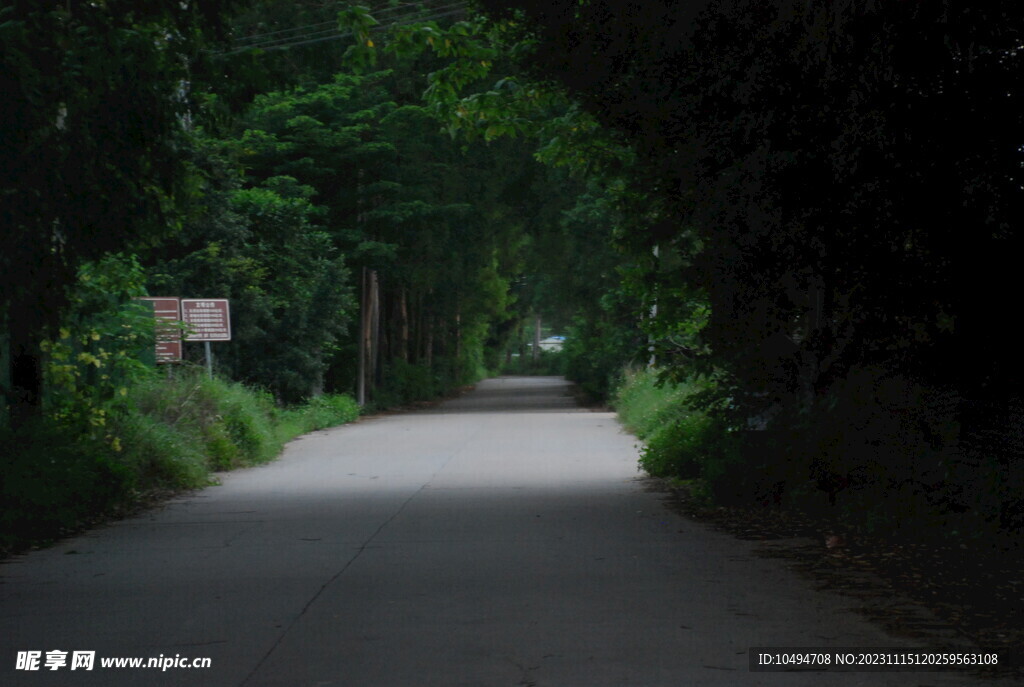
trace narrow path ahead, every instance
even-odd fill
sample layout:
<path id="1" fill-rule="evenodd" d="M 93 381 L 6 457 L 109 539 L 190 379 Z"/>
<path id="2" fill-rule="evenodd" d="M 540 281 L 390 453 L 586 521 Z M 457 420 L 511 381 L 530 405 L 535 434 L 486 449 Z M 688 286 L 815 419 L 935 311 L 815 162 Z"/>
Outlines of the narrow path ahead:
<path id="1" fill-rule="evenodd" d="M 750 646 L 905 646 L 858 619 L 842 599 L 814 591 L 777 562 L 757 557 L 750 546 L 669 513 L 637 473 L 634 439 L 622 432 L 612 414 L 576 409 L 564 381 L 554 378 L 500 378 L 484 382 L 472 393 L 428 411 L 379 417 L 293 441 L 277 463 L 225 475 L 222 485 L 0 566 L 0 685 L 152 685 L 408 687 L 648 687 L 694 685 L 965 685 L 973 680 L 941 673 L 779 674 L 747 672 Z M 18 651 L 69 652 L 96 651 L 95 669 L 16 671 Z M 210 657 L 210 669 L 101 669 L 102 657 Z"/>

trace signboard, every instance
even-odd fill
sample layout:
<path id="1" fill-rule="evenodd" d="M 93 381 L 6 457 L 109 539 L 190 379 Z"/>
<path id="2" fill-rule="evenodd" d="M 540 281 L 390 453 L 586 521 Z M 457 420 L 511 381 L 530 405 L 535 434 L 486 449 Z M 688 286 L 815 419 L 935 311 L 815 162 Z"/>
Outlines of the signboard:
<path id="1" fill-rule="evenodd" d="M 188 326 L 188 332 L 185 337 L 185 341 L 231 341 L 229 304 L 227 299 L 181 299 L 181 318 Z"/>
<path id="2" fill-rule="evenodd" d="M 156 362 L 160 363 L 179 362 L 182 358 L 182 344 L 180 327 L 177 323 L 181 320 L 179 298 L 161 298 L 147 297 L 138 299 L 151 303 L 156 321 L 155 330 L 155 340 Z"/>

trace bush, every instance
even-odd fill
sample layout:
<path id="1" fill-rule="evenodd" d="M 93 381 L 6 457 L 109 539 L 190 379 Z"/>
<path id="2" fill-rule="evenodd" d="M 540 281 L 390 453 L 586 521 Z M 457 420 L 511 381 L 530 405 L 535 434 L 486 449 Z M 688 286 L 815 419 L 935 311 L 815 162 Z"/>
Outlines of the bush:
<path id="1" fill-rule="evenodd" d="M 928 528 L 945 522 L 950 512 L 974 507 L 962 502 L 962 487 L 982 485 L 984 471 L 973 465 L 960 477 L 955 474 L 961 460 L 958 394 L 952 390 L 936 388 L 880 367 L 862 366 L 853 368 L 810 403 L 783 403 L 765 432 L 763 474 L 778 484 L 782 504 L 835 517 L 851 526 L 868 531 L 900 528 Z"/>
<path id="2" fill-rule="evenodd" d="M 677 415 L 689 393 L 689 387 L 670 385 L 658 385 L 658 376 L 653 370 L 643 369 L 641 370 L 628 370 L 622 373 L 622 382 L 616 391 L 614 398 L 614 405 L 623 424 L 639 438 L 645 439 Z"/>
<path id="3" fill-rule="evenodd" d="M 16 431 L 0 430 L 1 477 L 0 482 L 0 549 L 6 549 L 25 542 L 46 540 L 87 524 L 98 513 L 109 509 L 120 502 L 132 489 L 134 481 L 131 472 L 110 457 L 108 448 L 98 441 L 85 439 L 46 419 L 41 419 Z"/>
<path id="4" fill-rule="evenodd" d="M 348 396 L 324 395 L 296 408 L 277 409 L 269 394 L 219 379 L 209 379 L 202 370 L 183 368 L 167 379 L 152 375 L 129 390 L 125 407 L 107 416 L 101 435 L 94 436 L 45 417 L 17 431 L 0 430 L 0 504 L 0 551 L 50 539 L 82 527 L 118 509 L 145 501 L 151 493 L 197 488 L 210 483 L 211 472 L 266 462 L 278 454 L 284 442 L 302 433 L 352 421 L 360 414 L 355 401 Z"/>
<path id="5" fill-rule="evenodd" d="M 170 380 L 153 379 L 132 389 L 131 397 L 138 412 L 152 417 L 175 430 L 185 443 L 194 442 L 200 444 L 208 470 L 220 470 L 261 463 L 271 459 L 280 451 L 281 443 L 274 428 L 275 406 L 269 394 L 252 390 L 240 384 L 209 378 L 200 370 L 183 369 Z"/>
<path id="6" fill-rule="evenodd" d="M 682 479 L 691 479 L 701 476 L 703 451 L 709 432 L 709 417 L 699 413 L 688 413 L 663 425 L 650 434 L 641 452 L 640 467 L 654 477 L 672 477 Z"/>
<path id="7" fill-rule="evenodd" d="M 312 399 L 299 411 L 305 419 L 305 431 L 311 431 L 348 423 L 358 418 L 360 413 L 359 407 L 352 397 L 345 395 L 326 394 Z"/>
<path id="8" fill-rule="evenodd" d="M 685 479 L 703 478 L 714 492 L 721 491 L 727 477 L 733 474 L 730 467 L 739 460 L 739 441 L 723 420 L 696 406 L 696 395 L 707 396 L 714 386 L 709 381 L 693 379 L 683 384 L 659 383 L 657 371 L 645 369 L 641 371 L 627 371 L 616 395 L 615 405 L 623 424 L 646 443 L 641 450 L 640 467 L 652 476 Z"/>
<path id="9" fill-rule="evenodd" d="M 450 372 L 446 365 L 435 365 L 436 370 L 424 364 L 414 364 L 395 357 L 384 367 L 383 374 L 384 383 L 374 391 L 373 405 L 377 408 L 393 407 L 434 398 L 447 392 L 449 384 L 454 382 L 447 376 Z"/>
<path id="10" fill-rule="evenodd" d="M 152 416 L 138 412 L 134 412 L 114 420 L 121 450 L 117 460 L 134 474 L 133 482 L 138 489 L 185 489 L 201 487 L 208 482 L 208 458 L 204 452 L 204 443 L 196 436 L 182 432 Z"/>

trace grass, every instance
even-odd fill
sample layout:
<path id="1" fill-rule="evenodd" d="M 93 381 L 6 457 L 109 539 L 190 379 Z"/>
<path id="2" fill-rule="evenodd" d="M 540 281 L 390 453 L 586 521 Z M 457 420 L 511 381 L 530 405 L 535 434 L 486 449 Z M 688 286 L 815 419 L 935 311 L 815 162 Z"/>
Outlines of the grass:
<path id="1" fill-rule="evenodd" d="M 644 441 L 639 462 L 642 469 L 652 476 L 681 480 L 703 479 L 713 485 L 726 477 L 728 466 L 736 459 L 738 448 L 735 440 L 716 419 L 689 403 L 692 396 L 709 388 L 709 382 L 694 380 L 678 385 L 657 383 L 657 370 L 645 369 L 639 371 L 627 371 L 616 394 L 614 404 L 625 427 Z"/>
<path id="2" fill-rule="evenodd" d="M 691 391 L 688 387 L 664 385 L 657 386 L 657 375 L 653 370 L 643 369 L 626 371 L 623 380 L 615 395 L 614 405 L 624 426 L 639 438 L 644 439 L 649 437 L 674 415 L 678 414 L 679 408 Z"/>
<path id="3" fill-rule="evenodd" d="M 360 415 L 355 401 L 346 395 L 322 395 L 298 407 L 278 408 L 268 394 L 219 379 L 209 379 L 199 371 L 185 371 L 170 379 L 153 377 L 134 386 L 118 412 L 111 412 L 102 432 L 75 432 L 43 417 L 15 431 L 0 431 L 0 554 L 49 541 L 115 514 L 125 512 L 151 501 L 154 495 L 197 488 L 210 484 L 213 472 L 266 463 L 279 454 L 285 442 L 307 432 L 353 421 Z"/>

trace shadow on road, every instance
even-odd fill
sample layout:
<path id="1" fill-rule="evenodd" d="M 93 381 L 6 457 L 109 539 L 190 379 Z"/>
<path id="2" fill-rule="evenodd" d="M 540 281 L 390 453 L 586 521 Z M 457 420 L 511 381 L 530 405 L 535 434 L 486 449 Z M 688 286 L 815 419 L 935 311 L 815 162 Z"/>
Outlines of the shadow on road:
<path id="1" fill-rule="evenodd" d="M 504 376 L 481 381 L 472 392 L 421 412 L 438 414 L 463 413 L 542 412 L 571 412 L 581 410 L 571 391 L 571 383 L 562 377 L 538 376 Z"/>

